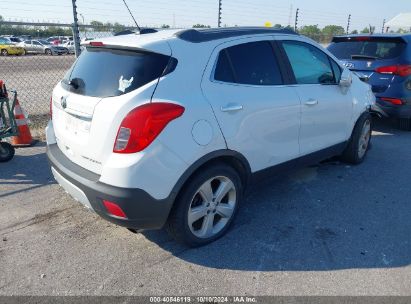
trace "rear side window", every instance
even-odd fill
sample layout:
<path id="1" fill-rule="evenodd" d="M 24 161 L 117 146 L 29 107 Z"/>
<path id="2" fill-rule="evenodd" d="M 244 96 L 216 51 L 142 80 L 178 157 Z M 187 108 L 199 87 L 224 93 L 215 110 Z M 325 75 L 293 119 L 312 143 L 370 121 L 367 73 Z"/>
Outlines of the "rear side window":
<path id="1" fill-rule="evenodd" d="M 63 86 L 70 91 L 82 95 L 102 98 L 107 97 L 118 96 L 132 91 L 160 77 L 167 67 L 170 57 L 164 55 L 146 52 L 142 52 L 101 48 L 87 48 L 81 54 L 71 69 L 66 75 L 62 82 Z"/>
<path id="2" fill-rule="evenodd" d="M 284 41 L 282 44 L 291 66 L 296 80 L 298 84 L 333 84 L 337 83 L 331 63 L 331 61 L 327 55 L 317 48 L 309 44 L 295 41 Z"/>
<path id="3" fill-rule="evenodd" d="M 216 68 L 215 77 L 216 80 L 227 82 L 232 82 L 249 85 L 279 85 L 283 84 L 282 76 L 274 52 L 272 45 L 269 41 L 260 41 L 237 45 L 226 49 L 220 52 Z"/>
<path id="4" fill-rule="evenodd" d="M 334 54 L 337 58 L 342 59 L 362 59 L 366 60 L 373 59 L 393 59 L 399 57 L 403 52 L 405 47 L 405 43 L 401 40 L 393 39 L 381 39 L 375 38 L 367 40 L 369 38 L 353 38 L 347 41 L 347 38 L 341 39 L 335 39 L 333 43 L 327 49 Z"/>
<path id="5" fill-rule="evenodd" d="M 233 72 L 231 65 L 229 61 L 228 55 L 226 50 L 224 50 L 220 52 L 220 53 L 216 67 L 215 74 L 215 79 L 220 81 L 227 82 L 235 82 Z"/>

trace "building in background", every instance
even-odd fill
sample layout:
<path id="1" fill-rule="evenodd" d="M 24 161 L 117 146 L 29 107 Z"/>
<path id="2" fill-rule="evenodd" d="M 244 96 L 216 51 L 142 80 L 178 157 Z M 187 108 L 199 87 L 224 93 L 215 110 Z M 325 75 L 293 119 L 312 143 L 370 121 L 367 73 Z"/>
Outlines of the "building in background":
<path id="1" fill-rule="evenodd" d="M 411 32 L 411 12 L 409 13 L 402 13 L 390 20 L 385 24 L 387 33 L 388 32 L 393 31 L 397 31 L 401 30 L 405 32 Z"/>

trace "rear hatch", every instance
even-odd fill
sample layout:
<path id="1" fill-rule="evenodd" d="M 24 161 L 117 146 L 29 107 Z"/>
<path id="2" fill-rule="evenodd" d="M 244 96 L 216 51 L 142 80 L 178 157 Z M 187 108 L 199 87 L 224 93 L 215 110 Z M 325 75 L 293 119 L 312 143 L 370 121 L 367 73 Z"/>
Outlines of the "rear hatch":
<path id="1" fill-rule="evenodd" d="M 356 73 L 360 76 L 365 76 L 369 78 L 369 83 L 372 87 L 373 92 L 377 94 L 385 92 L 393 82 L 403 81 L 395 78 L 399 76 L 392 74 L 378 72 L 382 69 L 397 66 L 401 64 L 401 58 L 406 48 L 406 43 L 401 37 L 377 36 L 356 36 L 348 37 L 334 37 L 332 43 L 327 49 L 332 53 L 348 68 Z"/>
<path id="2" fill-rule="evenodd" d="M 104 161 L 112 152 L 118 127 L 130 108 L 150 101 L 157 83 L 168 63 L 171 55 L 171 50 L 166 54 L 160 54 L 137 48 L 131 49 L 123 49 L 119 47 L 100 44 L 96 47 L 87 47 L 82 53 L 61 82 L 56 86 L 52 96 L 52 119 L 57 142 L 60 149 L 71 161 L 93 172 L 100 174 Z"/>

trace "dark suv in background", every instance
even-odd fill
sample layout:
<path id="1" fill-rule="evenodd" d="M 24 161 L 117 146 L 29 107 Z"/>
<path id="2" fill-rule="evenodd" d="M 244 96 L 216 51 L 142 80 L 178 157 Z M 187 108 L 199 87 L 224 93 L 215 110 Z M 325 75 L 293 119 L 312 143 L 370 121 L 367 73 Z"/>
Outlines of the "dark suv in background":
<path id="1" fill-rule="evenodd" d="M 345 64 L 344 65 L 354 72 L 362 79 L 368 82 L 377 98 L 377 103 L 386 116 L 397 118 L 401 129 L 411 130 L 411 34 L 375 34 L 373 35 L 350 35 L 334 37 L 328 49 L 332 53 Z"/>

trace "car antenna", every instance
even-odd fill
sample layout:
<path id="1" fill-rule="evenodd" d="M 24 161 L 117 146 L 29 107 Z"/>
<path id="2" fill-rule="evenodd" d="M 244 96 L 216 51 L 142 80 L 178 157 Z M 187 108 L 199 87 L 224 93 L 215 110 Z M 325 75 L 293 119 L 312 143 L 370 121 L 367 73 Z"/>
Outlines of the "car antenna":
<path id="1" fill-rule="evenodd" d="M 132 13 L 129 8 L 125 0 L 123 0 L 123 2 L 130 14 L 136 26 L 140 33 L 141 29 L 138 24 Z"/>

